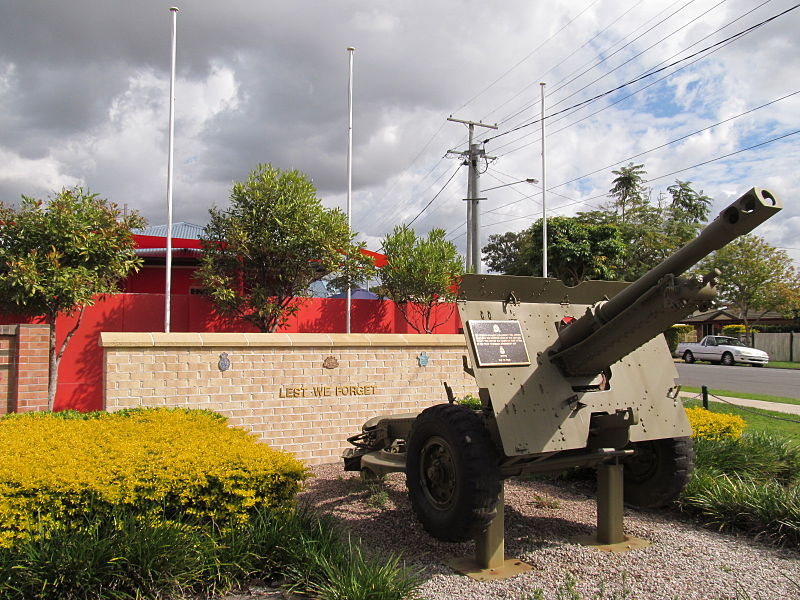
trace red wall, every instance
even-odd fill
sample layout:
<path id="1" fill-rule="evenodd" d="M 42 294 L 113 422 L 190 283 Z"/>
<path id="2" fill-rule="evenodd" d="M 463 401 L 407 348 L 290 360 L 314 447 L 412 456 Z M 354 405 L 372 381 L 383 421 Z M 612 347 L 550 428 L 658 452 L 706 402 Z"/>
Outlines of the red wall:
<path id="1" fill-rule="evenodd" d="M 164 331 L 164 295 L 154 293 L 127 293 L 106 297 L 85 310 L 83 321 L 71 340 L 61 362 L 55 407 L 58 411 L 69 408 L 85 410 L 102 410 L 103 351 L 99 346 L 99 335 L 101 331 L 133 332 Z M 258 331 L 255 327 L 245 323 L 234 324 L 214 314 L 210 302 L 204 296 L 183 294 L 171 296 L 171 332 L 227 332 Z M 344 333 L 346 300 L 313 298 L 305 301 L 300 310 L 280 331 L 302 332 Z M 351 331 L 355 333 L 417 333 L 405 321 L 392 301 L 352 300 Z M 444 305 L 439 308 L 443 317 L 449 317 L 444 325 L 436 329 L 436 333 L 458 333 L 461 326 L 455 305 Z M 57 329 L 57 343 L 61 343 L 64 336 L 74 325 L 76 317 L 60 316 Z M 6 314 L 0 317 L 0 324 L 27 322 Z M 27 319 L 28 322 L 41 322 L 41 319 Z M 163 290 L 163 279 L 158 282 Z M 141 280 L 143 288 L 147 278 Z"/>

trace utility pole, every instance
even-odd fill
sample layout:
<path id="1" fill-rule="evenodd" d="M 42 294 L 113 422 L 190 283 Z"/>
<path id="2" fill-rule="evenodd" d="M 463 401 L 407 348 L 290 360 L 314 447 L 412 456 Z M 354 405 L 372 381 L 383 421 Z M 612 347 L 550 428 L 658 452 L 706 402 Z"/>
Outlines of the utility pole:
<path id="1" fill-rule="evenodd" d="M 480 218 L 479 201 L 483 199 L 479 197 L 479 173 L 477 167 L 479 158 L 491 159 L 495 157 L 487 157 L 480 144 L 474 142 L 474 127 L 478 126 L 490 129 L 498 129 L 497 125 L 486 124 L 479 122 L 457 119 L 451 116 L 446 120 L 467 125 L 469 132 L 469 145 L 468 150 L 461 152 L 449 149 L 448 154 L 457 154 L 462 156 L 469 168 L 467 194 L 467 219 L 466 223 L 467 235 L 466 268 L 476 273 L 481 272 Z"/>

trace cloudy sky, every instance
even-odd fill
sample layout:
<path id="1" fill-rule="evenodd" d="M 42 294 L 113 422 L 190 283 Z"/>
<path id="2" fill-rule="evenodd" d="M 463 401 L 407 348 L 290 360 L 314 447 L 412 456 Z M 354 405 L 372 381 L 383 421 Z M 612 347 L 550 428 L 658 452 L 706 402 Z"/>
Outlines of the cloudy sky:
<path id="1" fill-rule="evenodd" d="M 467 172 L 447 150 L 465 150 L 468 130 L 447 116 L 499 125 L 496 131 L 478 128 L 477 138 L 484 141 L 489 160 L 480 179 L 482 189 L 541 176 L 540 82 L 546 82 L 547 209 L 551 215 L 567 215 L 601 206 L 613 178 L 610 171 L 631 161 L 644 163 L 654 198 L 680 177 L 715 199 L 714 214 L 752 186 L 769 188 L 784 201 L 784 213 L 757 231 L 800 262 L 800 35 L 800 10 L 794 0 L 505 0 L 501 2 L 440 0 L 184 1 L 179 6 L 175 146 L 174 220 L 206 224 L 209 206 L 225 207 L 232 182 L 244 178 L 260 162 L 301 170 L 312 178 L 325 205 L 345 208 L 346 184 L 348 46 L 354 46 L 353 225 L 371 249 L 379 250 L 380 238 L 401 222 L 411 222 L 419 234 L 440 226 L 463 249 Z M 143 214 L 151 224 L 165 224 L 169 67 L 172 19 L 169 2 L 116 0 L 0 0 L 0 199 L 13 204 L 21 194 L 43 197 L 65 186 L 81 185 Z M 484 193 L 481 237 L 527 227 L 542 211 L 541 186 L 519 183 Z"/>

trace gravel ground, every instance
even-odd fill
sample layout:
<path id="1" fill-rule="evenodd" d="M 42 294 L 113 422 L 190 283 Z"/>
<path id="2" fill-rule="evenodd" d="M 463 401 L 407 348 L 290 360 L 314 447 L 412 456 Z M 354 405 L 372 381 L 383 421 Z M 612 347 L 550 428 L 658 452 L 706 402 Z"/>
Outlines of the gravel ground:
<path id="1" fill-rule="evenodd" d="M 442 561 L 449 556 L 471 556 L 475 549 L 473 543 L 453 544 L 439 542 L 424 532 L 414 517 L 406 494 L 404 475 L 396 474 L 386 479 L 383 506 L 378 505 L 356 473 L 345 473 L 339 464 L 313 467 L 315 475 L 299 498 L 340 521 L 369 548 L 401 552 L 408 566 L 421 570 L 423 583 L 418 595 L 429 600 L 457 600 L 527 599 L 540 589 L 548 600 L 555 599 L 569 577 L 577 579 L 576 590 L 586 599 L 634 598 L 638 600 L 710 600 L 714 599 L 771 600 L 800 598 L 800 552 L 773 547 L 750 539 L 703 529 L 680 514 L 625 509 L 625 533 L 652 541 L 648 548 L 622 553 L 606 553 L 570 542 L 574 537 L 594 533 L 596 514 L 595 499 L 575 488 L 539 482 L 508 480 L 505 486 L 506 557 L 524 560 L 533 567 L 533 571 L 507 580 L 480 583 L 454 572 Z M 256 589 L 249 595 L 231 595 L 224 600 L 249 600 L 286 597 L 274 590 Z M 622 595 L 623 587 L 630 590 L 629 595 Z"/>

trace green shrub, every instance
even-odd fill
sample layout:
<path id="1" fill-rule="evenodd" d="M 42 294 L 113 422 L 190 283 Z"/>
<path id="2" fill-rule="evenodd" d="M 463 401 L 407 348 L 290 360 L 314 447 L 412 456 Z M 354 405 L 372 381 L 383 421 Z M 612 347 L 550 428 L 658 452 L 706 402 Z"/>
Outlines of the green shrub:
<path id="1" fill-rule="evenodd" d="M 222 416 L 206 411 L 145 409 L 111 413 L 98 413 L 82 416 L 72 413 L 32 413 L 0 419 L 0 546 L 9 546 L 42 530 L 70 529 L 132 513 L 142 520 L 164 516 L 168 519 L 187 516 L 214 522 L 222 526 L 245 522 L 255 506 L 286 506 L 292 502 L 302 480 L 309 476 L 304 465 L 292 457 L 262 444 L 242 430 L 229 428 Z"/>
<path id="2" fill-rule="evenodd" d="M 674 353 L 679 342 L 688 340 L 685 339 L 687 335 L 694 331 L 693 327 L 689 325 L 684 325 L 678 324 L 672 326 L 664 332 L 667 343 L 671 353 Z"/>
<path id="3" fill-rule="evenodd" d="M 199 523 L 194 518 L 170 520 L 158 519 L 142 522 L 131 515 L 114 520 L 97 520 L 81 528 L 70 529 L 55 528 L 38 537 L 24 540 L 12 547 L 0 548 L 0 597 L 6 600 L 111 600 L 218 595 L 256 578 L 263 581 L 289 580 L 293 589 L 323 600 L 402 600 L 420 584 L 415 575 L 400 565 L 398 557 L 365 556 L 358 543 L 347 540 L 331 521 L 302 510 L 257 508 L 247 521 L 222 530 L 209 523 Z"/>
<path id="4" fill-rule="evenodd" d="M 723 529 L 731 528 L 766 537 L 788 545 L 800 545 L 800 486 L 784 486 L 775 481 L 766 481 L 726 474 L 714 468 L 696 469 L 680 500 L 681 507 L 701 516 L 707 524 Z"/>
<path id="5" fill-rule="evenodd" d="M 472 395 L 468 394 L 463 397 L 464 398 L 457 399 L 455 403 L 457 404 L 473 410 L 478 410 L 482 409 L 482 404 L 480 399 Z"/>
<path id="6" fill-rule="evenodd" d="M 758 535 L 770 537 L 779 542 L 791 545 L 800 545 L 800 446 L 773 435 L 760 432 L 746 434 L 739 438 L 710 439 L 700 438 L 695 440 L 696 463 L 697 467 L 679 502 L 684 510 L 698 515 L 707 523 L 716 527 L 742 530 Z"/>

